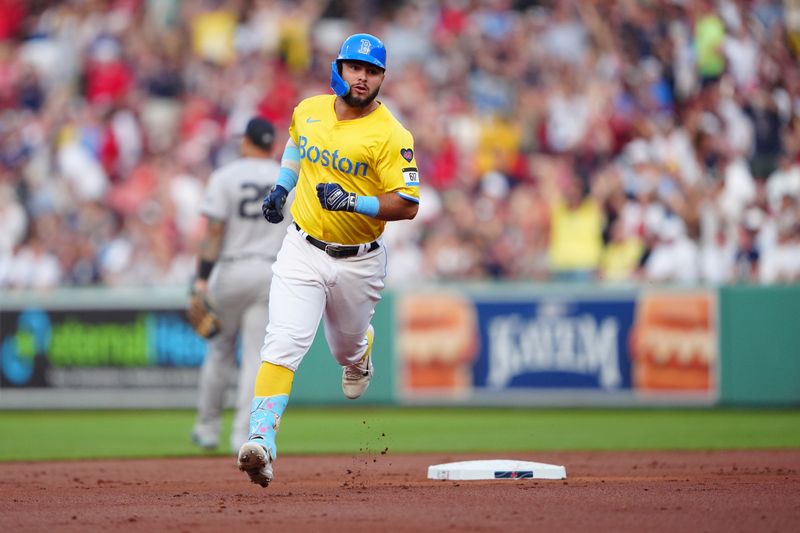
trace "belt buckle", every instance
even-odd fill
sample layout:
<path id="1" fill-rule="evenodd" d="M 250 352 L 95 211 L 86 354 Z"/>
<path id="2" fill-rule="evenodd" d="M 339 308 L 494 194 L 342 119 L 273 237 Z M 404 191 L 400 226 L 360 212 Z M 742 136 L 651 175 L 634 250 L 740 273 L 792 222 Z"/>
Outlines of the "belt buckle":
<path id="1" fill-rule="evenodd" d="M 340 246 L 333 244 L 326 244 L 324 249 L 325 253 L 332 257 L 337 258 L 342 257 L 343 251 Z"/>

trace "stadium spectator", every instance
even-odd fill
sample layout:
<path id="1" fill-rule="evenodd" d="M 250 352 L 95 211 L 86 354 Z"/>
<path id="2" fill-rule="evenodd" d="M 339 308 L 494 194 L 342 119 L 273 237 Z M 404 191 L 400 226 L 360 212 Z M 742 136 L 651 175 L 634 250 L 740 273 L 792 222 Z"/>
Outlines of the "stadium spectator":
<path id="1" fill-rule="evenodd" d="M 644 265 L 644 280 L 652 282 L 665 282 L 689 284 L 697 282 L 700 278 L 698 249 L 696 243 L 687 237 L 685 223 L 675 215 L 667 218 L 662 222 L 658 232 L 658 238 Z"/>
<path id="2" fill-rule="evenodd" d="M 551 199 L 551 210 L 549 256 L 552 279 L 556 281 L 593 281 L 599 267 L 603 245 L 602 234 L 604 222 L 599 199 L 584 194 L 582 185 L 576 178 L 568 178 L 563 187 L 563 193 L 557 192 Z"/>
<path id="3" fill-rule="evenodd" d="M 41 290 L 52 289 L 58 286 L 61 281 L 62 271 L 58 258 L 46 248 L 44 241 L 38 237 L 34 231 L 20 247 L 8 266 L 8 283 L 11 288 Z"/>
<path id="4" fill-rule="evenodd" d="M 604 281 L 615 282 L 636 281 L 639 277 L 639 268 L 644 250 L 644 245 L 639 237 L 631 235 L 626 235 L 622 220 L 618 218 L 611 223 L 610 238 L 602 253 L 599 272 L 599 278 Z"/>

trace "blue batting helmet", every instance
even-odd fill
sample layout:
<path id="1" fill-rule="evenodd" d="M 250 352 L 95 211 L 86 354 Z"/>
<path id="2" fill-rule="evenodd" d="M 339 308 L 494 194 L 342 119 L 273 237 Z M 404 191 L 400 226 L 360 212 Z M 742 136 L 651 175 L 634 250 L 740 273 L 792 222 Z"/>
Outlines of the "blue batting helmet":
<path id="1" fill-rule="evenodd" d="M 372 35 L 364 33 L 352 35 L 345 40 L 342 45 L 338 57 L 332 63 L 332 72 L 331 87 L 338 96 L 345 96 L 349 90 L 349 86 L 341 77 L 339 70 L 339 62 L 348 60 L 365 62 L 376 66 L 382 69 L 386 70 L 386 50 L 384 44 L 376 37 Z"/>

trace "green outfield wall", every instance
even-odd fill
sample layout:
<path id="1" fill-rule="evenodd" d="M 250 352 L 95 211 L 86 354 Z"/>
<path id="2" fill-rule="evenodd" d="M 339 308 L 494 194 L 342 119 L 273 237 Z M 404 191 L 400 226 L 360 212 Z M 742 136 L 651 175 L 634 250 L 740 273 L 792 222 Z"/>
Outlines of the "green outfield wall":
<path id="1" fill-rule="evenodd" d="M 734 286 L 721 288 L 719 293 L 720 311 L 720 348 L 723 355 L 721 367 L 721 403 L 732 405 L 800 405 L 800 285 L 763 287 L 759 286 Z"/>

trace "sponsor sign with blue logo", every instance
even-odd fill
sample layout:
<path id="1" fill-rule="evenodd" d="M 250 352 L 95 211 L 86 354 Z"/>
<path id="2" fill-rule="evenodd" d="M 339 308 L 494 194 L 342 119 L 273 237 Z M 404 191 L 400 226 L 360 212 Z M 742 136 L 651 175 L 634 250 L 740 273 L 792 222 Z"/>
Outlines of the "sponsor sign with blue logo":
<path id="1" fill-rule="evenodd" d="M 153 386 L 174 385 L 195 386 L 197 368 L 201 365 L 207 349 L 206 342 L 194 332 L 184 318 L 182 310 L 48 310 L 33 307 L 20 311 L 0 311 L 0 386 L 29 387 L 90 386 L 137 386 L 143 384 L 130 379 L 134 375 L 121 370 L 152 369 L 148 376 L 139 376 L 139 381 Z M 170 375 L 171 370 L 194 369 L 191 375 Z"/>
<path id="2" fill-rule="evenodd" d="M 502 390 L 525 389 L 583 389 L 607 391 L 631 390 L 631 366 L 628 347 L 628 338 L 634 317 L 635 298 L 628 299 L 595 301 L 573 300 L 558 300 L 539 298 L 526 301 L 475 301 L 480 342 L 480 349 L 473 366 L 473 385 L 478 389 Z"/>

